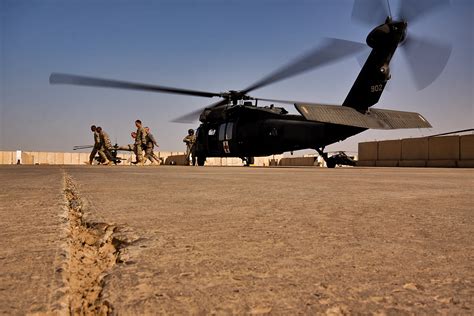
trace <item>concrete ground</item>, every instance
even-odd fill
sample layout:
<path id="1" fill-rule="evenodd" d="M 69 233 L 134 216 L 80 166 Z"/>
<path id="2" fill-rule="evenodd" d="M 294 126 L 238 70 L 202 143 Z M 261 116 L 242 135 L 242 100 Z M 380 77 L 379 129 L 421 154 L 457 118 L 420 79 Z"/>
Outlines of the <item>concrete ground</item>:
<path id="1" fill-rule="evenodd" d="M 318 314 L 333 315 L 356 314 L 457 314 L 470 315 L 474 313 L 474 197 L 474 171 L 466 169 L 356 168 L 322 169 L 318 168 L 175 167 L 0 166 L 0 314 L 161 314 Z"/>

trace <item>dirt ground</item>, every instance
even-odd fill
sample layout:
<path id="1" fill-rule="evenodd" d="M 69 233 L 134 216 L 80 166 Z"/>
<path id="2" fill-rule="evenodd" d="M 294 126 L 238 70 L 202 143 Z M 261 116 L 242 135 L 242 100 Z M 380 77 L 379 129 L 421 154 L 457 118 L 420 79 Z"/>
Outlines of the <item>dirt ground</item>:
<path id="1" fill-rule="evenodd" d="M 395 315 L 404 314 L 441 314 L 472 315 L 474 307 L 474 170 L 462 169 L 372 168 L 281 168 L 207 167 L 120 167 L 0 166 L 0 314 L 7 314 L 154 314 L 311 314 L 334 315 L 357 314 Z"/>

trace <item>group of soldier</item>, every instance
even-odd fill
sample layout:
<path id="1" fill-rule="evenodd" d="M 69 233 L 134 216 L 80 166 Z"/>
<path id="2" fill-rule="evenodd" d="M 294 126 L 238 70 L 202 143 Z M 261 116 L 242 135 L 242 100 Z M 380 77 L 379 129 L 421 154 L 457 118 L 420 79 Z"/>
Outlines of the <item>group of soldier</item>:
<path id="1" fill-rule="evenodd" d="M 154 148 L 159 146 L 155 138 L 148 127 L 143 127 L 141 120 L 136 120 L 135 125 L 137 129 L 136 132 L 132 132 L 131 136 L 135 143 L 124 146 L 112 146 L 109 135 L 100 127 L 94 125 L 90 126 L 94 136 L 94 144 L 89 159 L 89 164 L 92 164 L 97 153 L 99 154 L 99 161 L 101 164 L 110 165 L 116 162 L 116 154 L 117 150 L 130 151 L 134 152 L 136 160 L 131 164 L 144 165 L 148 159 L 152 165 L 161 164 L 161 161 L 154 152 Z M 194 148 L 196 138 L 194 134 L 194 130 L 190 129 L 187 136 L 182 141 L 186 143 L 186 161 L 190 162 L 190 158 L 192 155 L 192 165 L 195 165 Z"/>

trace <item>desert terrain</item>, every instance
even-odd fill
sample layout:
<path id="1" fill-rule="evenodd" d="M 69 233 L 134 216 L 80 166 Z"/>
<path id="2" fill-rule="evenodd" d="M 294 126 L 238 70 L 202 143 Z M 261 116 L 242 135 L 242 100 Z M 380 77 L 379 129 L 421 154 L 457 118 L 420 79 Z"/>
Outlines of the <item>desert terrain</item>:
<path id="1" fill-rule="evenodd" d="M 87 314 L 91 315 L 218 314 L 324 315 L 369 314 L 379 315 L 434 314 L 472 315 L 474 307 L 474 170 L 464 169 L 368 168 L 324 168 L 192 167 L 164 166 L 152 167 L 84 166 L 0 166 L 0 313 L 12 315 Z"/>

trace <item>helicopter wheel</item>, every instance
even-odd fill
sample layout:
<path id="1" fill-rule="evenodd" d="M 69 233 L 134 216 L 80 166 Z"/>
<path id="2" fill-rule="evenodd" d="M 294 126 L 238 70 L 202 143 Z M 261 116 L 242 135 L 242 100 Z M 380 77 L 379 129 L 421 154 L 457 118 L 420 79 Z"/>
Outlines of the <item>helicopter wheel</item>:
<path id="1" fill-rule="evenodd" d="M 328 158 L 326 161 L 327 168 L 335 168 L 336 164 L 336 162 L 334 158 Z"/>
<path id="2" fill-rule="evenodd" d="M 254 157 L 245 157 L 244 159 L 243 157 L 244 165 L 244 166 L 248 166 L 247 167 L 251 165 L 252 164 L 254 164 Z"/>
<path id="3" fill-rule="evenodd" d="M 198 166 L 204 166 L 206 159 L 206 157 L 198 156 L 197 158 L 197 162 Z"/>

